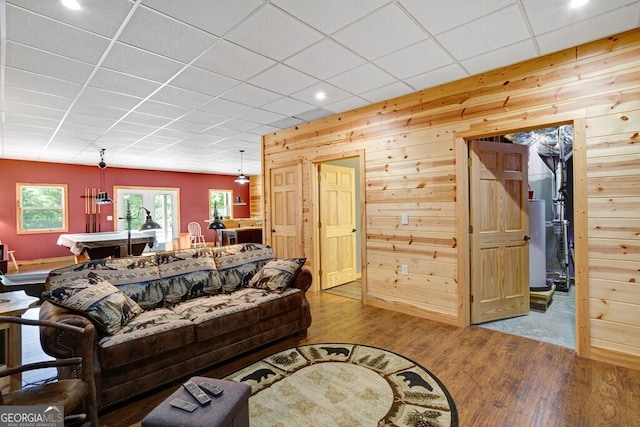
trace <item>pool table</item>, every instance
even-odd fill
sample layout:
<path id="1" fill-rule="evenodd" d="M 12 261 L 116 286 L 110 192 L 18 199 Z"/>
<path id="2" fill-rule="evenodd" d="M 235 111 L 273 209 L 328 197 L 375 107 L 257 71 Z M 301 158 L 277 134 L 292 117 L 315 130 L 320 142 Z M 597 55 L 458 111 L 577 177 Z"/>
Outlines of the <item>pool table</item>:
<path id="1" fill-rule="evenodd" d="M 70 234 L 61 234 L 58 239 L 57 244 L 68 248 L 77 258 L 84 255 L 90 259 L 127 256 L 128 235 L 126 231 L 118 231 L 116 232 L 80 233 Z M 153 247 L 156 242 L 155 230 L 143 231 L 137 231 L 131 230 L 132 255 L 140 255 L 146 246 Z"/>

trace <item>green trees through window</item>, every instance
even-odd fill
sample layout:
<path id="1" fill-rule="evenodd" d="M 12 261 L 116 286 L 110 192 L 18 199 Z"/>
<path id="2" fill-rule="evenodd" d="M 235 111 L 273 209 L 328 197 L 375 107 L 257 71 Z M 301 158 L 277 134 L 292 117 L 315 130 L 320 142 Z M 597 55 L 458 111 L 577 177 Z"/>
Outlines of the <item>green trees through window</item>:
<path id="1" fill-rule="evenodd" d="M 67 186 L 64 184 L 36 184 L 16 183 L 16 189 L 18 213 L 17 218 L 17 227 L 18 233 L 34 233 L 67 231 Z"/>

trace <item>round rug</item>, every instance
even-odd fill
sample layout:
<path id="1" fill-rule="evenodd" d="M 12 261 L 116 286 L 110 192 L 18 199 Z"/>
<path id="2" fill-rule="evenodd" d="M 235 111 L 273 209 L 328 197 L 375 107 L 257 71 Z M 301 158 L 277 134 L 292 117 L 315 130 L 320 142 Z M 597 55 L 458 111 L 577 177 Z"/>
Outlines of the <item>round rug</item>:
<path id="1" fill-rule="evenodd" d="M 252 426 L 399 426 L 405 427 L 434 426 L 458 426 L 458 417 L 455 403 L 443 384 L 424 367 L 396 353 L 374 347 L 352 344 L 339 344 L 332 343 L 300 346 L 274 354 L 228 376 L 224 379 L 246 383 L 252 387 L 252 395 L 249 401 L 250 422 Z"/>

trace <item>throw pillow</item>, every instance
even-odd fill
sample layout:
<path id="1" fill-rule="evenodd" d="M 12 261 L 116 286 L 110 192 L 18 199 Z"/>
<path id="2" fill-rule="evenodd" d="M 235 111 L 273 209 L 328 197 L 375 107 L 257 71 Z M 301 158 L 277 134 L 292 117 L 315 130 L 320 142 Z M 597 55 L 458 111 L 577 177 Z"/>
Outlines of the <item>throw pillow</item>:
<path id="1" fill-rule="evenodd" d="M 281 292 L 287 288 L 306 261 L 306 258 L 290 258 L 288 259 L 278 259 L 270 261 L 256 274 L 252 278 L 249 282 L 249 287 L 269 290 L 275 292 Z"/>
<path id="2" fill-rule="evenodd" d="M 84 314 L 94 321 L 99 329 L 107 334 L 112 335 L 119 331 L 132 319 L 143 311 L 139 305 L 125 294 L 121 292 L 113 285 L 100 276 L 90 272 L 86 278 L 77 279 L 71 282 L 42 293 L 43 298 L 56 305 Z"/>

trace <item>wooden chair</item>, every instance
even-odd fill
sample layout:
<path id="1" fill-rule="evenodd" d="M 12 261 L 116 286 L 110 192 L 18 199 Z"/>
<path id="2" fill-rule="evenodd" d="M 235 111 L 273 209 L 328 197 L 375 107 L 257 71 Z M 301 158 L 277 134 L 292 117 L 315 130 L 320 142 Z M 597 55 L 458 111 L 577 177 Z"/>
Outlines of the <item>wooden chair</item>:
<path id="1" fill-rule="evenodd" d="M 83 353 L 81 357 L 35 362 L 9 368 L 0 372 L 0 378 L 36 369 L 55 368 L 66 366 L 75 366 L 79 377 L 74 379 L 66 379 L 44 384 L 25 387 L 15 391 L 1 392 L 0 397 L 0 405 L 59 406 L 64 407 L 65 424 L 70 423 L 81 423 L 83 427 L 89 425 L 99 427 L 97 409 L 96 390 L 93 372 L 93 350 L 96 337 L 94 325 L 89 325 L 84 328 L 52 321 L 26 319 L 12 316 L 0 316 L 0 323 L 13 323 L 30 326 L 44 326 L 60 329 L 68 332 L 81 334 L 83 342 Z"/>
<path id="2" fill-rule="evenodd" d="M 191 222 L 187 224 L 187 229 L 189 233 L 191 241 L 191 247 L 197 247 L 201 245 L 206 248 L 206 243 L 205 238 L 202 232 L 200 224 L 196 222 Z"/>
<path id="3" fill-rule="evenodd" d="M 18 270 L 19 272 L 19 266 L 15 258 L 15 250 L 9 250 L 7 246 L 7 255 L 11 260 L 17 272 Z M 2 245 L 2 241 L 0 239 L 0 245 Z M 2 255 L 4 254 L 0 254 L 0 258 Z"/>

